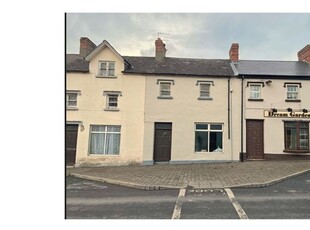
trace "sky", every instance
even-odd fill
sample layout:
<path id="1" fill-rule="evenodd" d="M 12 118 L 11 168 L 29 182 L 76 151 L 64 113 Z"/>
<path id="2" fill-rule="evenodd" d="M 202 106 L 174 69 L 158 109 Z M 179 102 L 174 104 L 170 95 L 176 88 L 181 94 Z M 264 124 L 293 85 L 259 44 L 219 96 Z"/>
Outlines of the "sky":
<path id="1" fill-rule="evenodd" d="M 158 36 L 162 38 L 167 48 L 167 57 L 219 59 L 227 59 L 230 47 L 233 42 L 239 43 L 239 58 L 250 60 L 297 60 L 297 52 L 310 42 L 310 13 L 67 13 L 66 24 L 66 47 L 67 53 L 79 53 L 79 41 L 80 37 L 88 37 L 97 45 L 106 39 L 121 55 L 128 56 L 154 56 L 155 50 L 155 45 L 154 43 Z"/>

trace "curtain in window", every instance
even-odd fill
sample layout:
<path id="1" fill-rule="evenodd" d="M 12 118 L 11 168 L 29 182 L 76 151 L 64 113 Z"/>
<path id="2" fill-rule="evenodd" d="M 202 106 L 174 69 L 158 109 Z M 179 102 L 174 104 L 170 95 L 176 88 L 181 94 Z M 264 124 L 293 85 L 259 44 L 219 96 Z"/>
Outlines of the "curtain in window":
<path id="1" fill-rule="evenodd" d="M 90 153 L 93 154 L 104 154 L 105 137 L 105 134 L 103 133 L 92 133 L 91 136 L 91 148 Z"/>

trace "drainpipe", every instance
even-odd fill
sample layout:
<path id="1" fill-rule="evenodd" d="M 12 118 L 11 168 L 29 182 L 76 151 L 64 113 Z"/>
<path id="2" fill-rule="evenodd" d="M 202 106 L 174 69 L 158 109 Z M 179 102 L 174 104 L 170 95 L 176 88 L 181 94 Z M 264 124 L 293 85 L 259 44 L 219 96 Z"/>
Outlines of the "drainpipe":
<path id="1" fill-rule="evenodd" d="M 231 94 L 230 90 L 231 92 L 230 87 L 230 77 L 228 77 L 228 138 L 230 141 L 230 134 L 231 136 L 230 131 L 231 133 L 230 124 L 230 109 L 231 111 L 230 104 L 230 92 Z"/>
<path id="2" fill-rule="evenodd" d="M 244 156 L 243 149 L 243 125 L 244 127 L 243 122 L 243 102 L 244 86 L 244 77 L 242 74 L 241 90 L 241 146 L 240 159 L 242 163 L 244 161 L 243 156 L 244 158 L 243 154 Z"/>

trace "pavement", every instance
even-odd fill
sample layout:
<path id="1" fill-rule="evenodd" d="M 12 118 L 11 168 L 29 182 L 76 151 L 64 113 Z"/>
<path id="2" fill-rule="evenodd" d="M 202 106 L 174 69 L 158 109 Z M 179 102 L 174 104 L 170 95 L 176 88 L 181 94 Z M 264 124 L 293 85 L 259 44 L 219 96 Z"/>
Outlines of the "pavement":
<path id="1" fill-rule="evenodd" d="M 86 167 L 66 168 L 66 175 L 113 184 L 140 189 L 149 190 L 158 190 L 176 188 L 192 188 L 196 189 L 213 188 L 228 188 L 251 187 L 265 187 L 282 181 L 301 174 L 310 171 L 310 160 L 284 160 L 282 161 L 252 161 L 240 162 L 220 163 L 170 164 L 156 164 L 149 166 L 140 166 L 136 165 L 126 166 L 114 166 Z"/>

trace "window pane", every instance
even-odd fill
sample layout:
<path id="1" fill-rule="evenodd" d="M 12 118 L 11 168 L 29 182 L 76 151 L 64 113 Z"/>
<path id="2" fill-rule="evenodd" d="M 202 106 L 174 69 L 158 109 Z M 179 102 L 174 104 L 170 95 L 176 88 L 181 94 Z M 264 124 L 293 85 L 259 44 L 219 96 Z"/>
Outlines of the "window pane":
<path id="1" fill-rule="evenodd" d="M 107 128 L 107 132 L 120 132 L 121 127 L 119 126 L 108 126 Z"/>
<path id="2" fill-rule="evenodd" d="M 120 134 L 109 134 L 108 132 L 107 137 L 106 150 L 106 154 L 109 155 L 115 154 L 119 154 L 120 138 Z"/>
<path id="3" fill-rule="evenodd" d="M 105 131 L 105 127 L 107 126 L 103 126 L 95 125 L 96 126 L 91 126 L 91 131 L 97 131 L 104 132 Z"/>
<path id="4" fill-rule="evenodd" d="M 309 148 L 309 130 L 307 129 L 302 129 L 304 128 L 300 129 L 300 149 L 304 150 L 308 150 Z"/>
<path id="5" fill-rule="evenodd" d="M 71 107 L 75 107 L 77 104 L 77 102 L 75 101 L 68 101 L 68 106 Z"/>
<path id="6" fill-rule="evenodd" d="M 200 84 L 200 97 L 210 97 L 210 84 Z"/>
<path id="7" fill-rule="evenodd" d="M 210 132 L 210 152 L 222 152 L 222 132 Z"/>
<path id="8" fill-rule="evenodd" d="M 297 127 L 297 123 L 293 122 L 285 122 L 285 128 L 296 128 Z"/>
<path id="9" fill-rule="evenodd" d="M 208 124 L 196 124 L 196 129 L 200 129 L 207 130 L 208 128 Z"/>
<path id="10" fill-rule="evenodd" d="M 105 62 L 101 62 L 100 65 L 100 69 L 102 70 L 106 70 L 107 63 Z"/>
<path id="11" fill-rule="evenodd" d="M 115 63 L 111 62 L 109 64 L 109 68 L 110 70 L 114 70 L 115 68 Z"/>
<path id="12" fill-rule="evenodd" d="M 208 152 L 208 132 L 206 132 L 196 131 L 195 134 L 195 151 L 198 152 L 203 151 Z"/>
<path id="13" fill-rule="evenodd" d="M 77 94 L 75 93 L 71 93 L 67 94 L 68 96 L 68 100 L 77 100 Z"/>
<path id="14" fill-rule="evenodd" d="M 211 125 L 210 129 L 213 130 L 222 130 L 222 125 Z"/>
<path id="15" fill-rule="evenodd" d="M 296 129 L 288 129 L 286 130 L 285 131 L 285 149 L 296 150 L 297 148 L 297 140 Z"/>
<path id="16" fill-rule="evenodd" d="M 90 154 L 104 154 L 105 134 L 103 133 L 92 133 L 91 136 L 91 143 Z"/>

